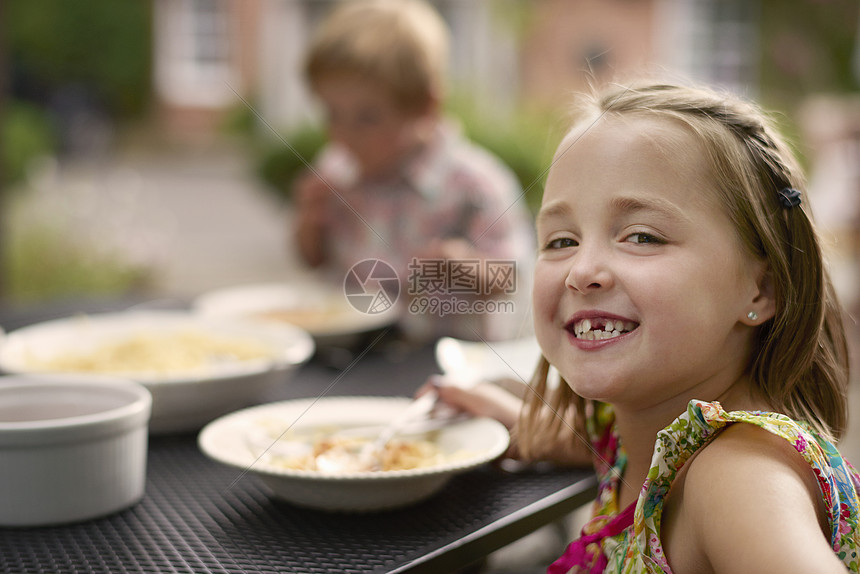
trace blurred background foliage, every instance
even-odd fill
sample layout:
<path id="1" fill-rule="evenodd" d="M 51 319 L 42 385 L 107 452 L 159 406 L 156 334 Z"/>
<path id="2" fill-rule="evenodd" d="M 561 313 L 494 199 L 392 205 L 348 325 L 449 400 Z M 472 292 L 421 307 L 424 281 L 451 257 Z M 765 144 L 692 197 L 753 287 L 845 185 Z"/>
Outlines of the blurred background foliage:
<path id="1" fill-rule="evenodd" d="M 125 293 L 140 288 L 147 280 L 148 271 L 127 263 L 105 246 L 66 236 L 60 225 L 48 221 L 15 226 L 9 221 L 23 195 L 35 192 L 27 186 L 28 169 L 40 158 L 60 156 L 69 149 L 71 138 L 82 137 L 73 121 L 82 114 L 97 118 L 105 128 L 146 116 L 151 102 L 151 5 L 147 2 L 116 2 L 112 0 L 88 0 L 80 3 L 61 0 L 4 0 L 4 17 L 0 23 L 4 45 L 7 91 L 0 121 L 0 155 L 3 167 L 3 202 L 0 253 L 3 299 L 26 302 L 65 297 Z"/>
<path id="2" fill-rule="evenodd" d="M 855 92 L 860 90 L 860 54 L 856 54 L 858 27 L 858 0 L 757 0 L 760 4 L 760 85 L 761 99 L 769 106 L 791 113 L 810 94 L 825 92 Z"/>
<path id="3" fill-rule="evenodd" d="M 3 174 L 6 185 L 21 180 L 24 176 L 28 167 L 35 158 L 52 155 L 56 148 L 55 130 L 46 112 L 40 107 L 30 102 L 22 101 L 13 101 L 7 104 L 0 119 L 0 151 L 4 168 Z"/>
<path id="4" fill-rule="evenodd" d="M 4 36 L 7 40 L 14 95 L 38 102 L 49 107 L 70 86 L 84 86 L 98 104 L 104 106 L 110 114 L 120 118 L 139 115 L 147 109 L 151 92 L 151 5 L 147 2 L 117 2 L 113 0 L 88 0 L 84 2 L 69 2 L 65 0 L 5 0 Z"/>
<path id="5" fill-rule="evenodd" d="M 147 2 L 115 2 L 111 0 L 88 0 L 84 2 L 69 2 L 62 0 L 4 0 L 5 18 L 0 23 L 5 46 L 8 93 L 0 131 L 6 184 L 17 182 L 25 173 L 26 165 L 35 157 L 58 154 L 70 138 L 68 120 L 78 113 L 98 114 L 111 123 L 142 117 L 148 110 L 151 99 L 151 8 Z"/>
<path id="6" fill-rule="evenodd" d="M 8 244 L 5 265 L 5 297 L 18 303 L 28 304 L 40 301 L 80 296 L 123 295 L 144 289 L 151 278 L 149 270 L 129 263 L 105 245 L 98 245 L 78 240 L 70 240 L 60 227 L 44 224 L 14 228 L 7 238 Z"/>
<path id="7" fill-rule="evenodd" d="M 76 132 L 69 119 L 82 112 L 100 118 L 110 129 L 120 131 L 133 123 L 153 119 L 153 2 L 38 0 L 3 0 L 3 16 L 0 23 L 5 52 L 2 70 L 7 76 L 5 104 L 0 111 L 0 154 L 3 164 L 4 203 L 26 193 L 28 166 L 34 158 L 65 155 Z M 858 0 L 752 0 L 758 12 L 759 38 L 756 55 L 759 75 L 758 97 L 767 108 L 782 110 L 782 127 L 800 141 L 795 113 L 811 93 L 856 93 L 860 91 L 857 46 Z M 7 233 L 5 224 L 0 230 L 0 270 L 7 292 L 4 296 L 19 297 L 54 296 L 63 289 L 70 293 L 134 289 L 145 282 L 144 273 L 94 245 L 69 244 L 52 228 L 32 228 L 25 232 Z M 517 175 L 533 210 L 539 204 L 545 173 L 564 126 L 548 111 L 536 110 L 526 103 L 503 120 L 487 118 L 470 97 L 458 93 L 448 101 L 448 112 L 461 122 L 465 134 L 500 157 Z M 288 202 L 292 180 L 324 145 L 325 137 L 319 126 L 309 125 L 274 136 L 246 106 L 238 106 L 225 116 L 223 133 L 242 134 L 242 147 L 249 155 L 255 173 L 276 196 Z M 525 1 L 507 0 L 503 12 L 512 30 L 527 27 L 534 4 Z"/>

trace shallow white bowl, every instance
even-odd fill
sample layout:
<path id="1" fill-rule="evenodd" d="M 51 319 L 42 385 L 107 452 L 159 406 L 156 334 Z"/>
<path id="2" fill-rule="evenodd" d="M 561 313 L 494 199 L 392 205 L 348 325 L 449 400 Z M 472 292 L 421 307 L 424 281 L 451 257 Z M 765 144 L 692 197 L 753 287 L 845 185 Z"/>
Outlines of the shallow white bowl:
<path id="1" fill-rule="evenodd" d="M 510 379 L 527 384 L 532 378 L 541 355 L 541 350 L 535 337 L 530 337 L 494 342 L 468 341 L 445 337 L 440 339 L 436 344 L 435 355 L 438 364 L 445 374 L 467 378 L 478 378 L 487 380 Z"/>
<path id="2" fill-rule="evenodd" d="M 296 325 L 311 334 L 320 344 L 348 344 L 354 335 L 374 330 L 391 324 L 397 320 L 396 311 L 392 309 L 381 313 L 363 313 L 351 306 L 343 291 L 326 284 L 305 281 L 292 284 L 278 283 L 268 283 L 241 285 L 215 290 L 202 295 L 193 302 L 192 308 L 201 315 L 209 317 L 252 318 L 258 319 L 268 317 L 267 321 L 278 322 L 278 318 L 271 318 L 280 313 L 282 321 Z"/>
<path id="3" fill-rule="evenodd" d="M 410 404 L 410 399 L 397 397 L 332 397 L 278 402 L 249 408 L 227 415 L 208 424 L 200 433 L 197 443 L 204 453 L 219 462 L 256 475 L 270 488 L 276 497 L 298 505 L 331 511 L 365 512 L 404 506 L 427 498 L 438 491 L 455 475 L 489 462 L 504 453 L 510 443 L 507 429 L 497 421 L 486 418 L 469 419 L 441 428 L 433 438 L 445 455 L 453 455 L 449 461 L 435 466 L 409 470 L 352 472 L 340 474 L 324 474 L 317 471 L 287 469 L 269 464 L 261 457 L 255 441 L 263 428 L 271 430 L 271 421 L 278 421 L 285 429 L 298 430 L 332 426 L 346 427 L 384 424 Z"/>
<path id="4" fill-rule="evenodd" d="M 223 414 L 263 400 L 267 392 L 286 383 L 294 370 L 313 354 L 314 344 L 310 336 L 299 328 L 285 324 L 264 324 L 236 319 L 201 317 L 191 313 L 176 311 L 137 311 L 86 315 L 50 321 L 19 329 L 8 334 L 0 346 L 0 370 L 6 373 L 25 373 L 46 372 L 50 369 L 37 363 L 74 352 L 85 353 L 99 348 L 104 344 L 140 334 L 163 335 L 190 330 L 217 337 L 254 342 L 272 351 L 267 357 L 253 360 L 230 360 L 218 361 L 197 372 L 136 373 L 106 372 L 100 374 L 130 378 L 144 385 L 152 394 L 152 417 L 149 428 L 151 433 L 166 433 L 198 430 L 205 423 Z"/>
<path id="5" fill-rule="evenodd" d="M 150 393 L 141 385 L 128 380 L 94 377 L 47 375 L 0 376 L 0 526 L 38 526 L 81 521 L 113 513 L 136 503 L 144 495 L 147 445 L 147 426 L 151 405 Z"/>

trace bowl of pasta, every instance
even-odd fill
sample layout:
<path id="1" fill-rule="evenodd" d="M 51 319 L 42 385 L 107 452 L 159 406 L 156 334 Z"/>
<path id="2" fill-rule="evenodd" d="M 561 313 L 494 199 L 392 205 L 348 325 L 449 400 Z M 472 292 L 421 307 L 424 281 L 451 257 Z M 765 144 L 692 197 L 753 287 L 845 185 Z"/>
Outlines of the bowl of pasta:
<path id="1" fill-rule="evenodd" d="M 75 316 L 40 323 L 9 332 L 0 343 L 0 371 L 9 374 L 55 373 L 106 375 L 134 380 L 147 388 L 152 396 L 152 415 L 149 426 L 150 432 L 156 434 L 196 431 L 206 423 L 223 414 L 264 400 L 273 390 L 286 383 L 297 367 L 311 356 L 314 350 L 313 340 L 304 330 L 287 324 L 263 325 L 255 322 L 224 318 L 208 318 L 182 311 L 130 311 Z"/>
<path id="2" fill-rule="evenodd" d="M 251 407 L 223 416 L 207 424 L 198 436 L 198 444 L 203 453 L 216 461 L 257 477 L 268 487 L 274 497 L 296 505 L 328 511 L 365 512 L 401 507 L 425 500 L 442 489 L 452 477 L 485 464 L 501 456 L 509 447 L 509 433 L 500 422 L 487 418 L 459 419 L 436 428 L 420 425 L 406 430 L 386 444 L 379 458 L 381 464 L 375 468 L 364 468 L 354 463 L 363 445 L 372 440 L 385 424 L 407 408 L 411 400 L 405 397 L 327 397 L 276 402 Z"/>
<path id="3" fill-rule="evenodd" d="M 307 331 L 320 346 L 349 346 L 360 338 L 361 334 L 388 326 L 397 320 L 396 308 L 361 312 L 347 300 L 342 288 L 336 288 L 320 281 L 303 280 L 292 283 L 266 283 L 241 285 L 222 288 L 205 293 L 196 298 L 191 305 L 194 311 L 204 316 L 251 319 L 272 323 L 286 323 L 295 325 Z"/>

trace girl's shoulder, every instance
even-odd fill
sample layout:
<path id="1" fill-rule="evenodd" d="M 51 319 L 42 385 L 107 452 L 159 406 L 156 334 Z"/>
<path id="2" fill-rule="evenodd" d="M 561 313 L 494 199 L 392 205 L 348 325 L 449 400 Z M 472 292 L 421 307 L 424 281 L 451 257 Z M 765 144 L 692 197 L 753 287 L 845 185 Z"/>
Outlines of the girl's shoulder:
<path id="1" fill-rule="evenodd" d="M 756 522 L 760 526 L 774 520 L 780 511 L 787 509 L 794 511 L 811 508 L 823 518 L 826 514 L 825 506 L 819 495 L 817 475 L 791 442 L 784 437 L 753 424 L 730 424 L 694 455 L 678 475 L 676 483 L 683 481 L 685 496 L 684 505 L 695 511 L 710 509 L 706 514 L 715 518 L 722 514 Z"/>
<path id="2" fill-rule="evenodd" d="M 726 412 L 716 403 L 692 402 L 687 412 L 667 429 L 677 445 L 689 444 L 692 448 L 685 461 L 675 460 L 677 475 L 670 480 L 673 484 L 664 509 L 662 535 L 666 553 L 679 567 L 686 562 L 694 572 L 702 567 L 695 561 L 704 559 L 719 571 L 757 571 L 763 565 L 784 564 L 784 571 L 812 571 L 824 564 L 834 564 L 834 570 L 853 564 L 856 572 L 858 539 L 857 522 L 859 508 L 857 476 L 832 445 L 802 424 L 780 414 L 742 411 Z"/>

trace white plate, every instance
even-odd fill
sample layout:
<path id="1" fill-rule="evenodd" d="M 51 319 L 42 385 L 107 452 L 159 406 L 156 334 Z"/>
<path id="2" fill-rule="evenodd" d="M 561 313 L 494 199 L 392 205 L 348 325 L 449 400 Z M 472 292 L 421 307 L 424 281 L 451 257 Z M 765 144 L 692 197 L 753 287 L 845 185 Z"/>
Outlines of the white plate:
<path id="1" fill-rule="evenodd" d="M 45 363 L 59 356 L 96 351 L 109 343 L 143 334 L 158 336 L 190 331 L 225 339 L 246 341 L 260 346 L 270 351 L 264 357 L 248 360 L 222 359 L 193 371 L 131 372 L 101 370 L 97 374 L 126 377 L 143 384 L 151 392 L 153 401 L 150 432 L 157 433 L 196 430 L 215 417 L 259 401 L 270 389 L 286 383 L 291 373 L 314 352 L 314 343 L 310 336 L 299 328 L 285 324 L 262 324 L 257 322 L 200 317 L 187 312 L 169 311 L 136 311 L 76 316 L 32 325 L 7 334 L 0 346 L 0 370 L 7 373 L 63 372 Z"/>
<path id="2" fill-rule="evenodd" d="M 485 418 L 468 419 L 442 428 L 432 439 L 450 459 L 439 465 L 419 469 L 387 471 L 369 471 L 329 474 L 308 470 L 294 470 L 271 464 L 260 453 L 255 439 L 263 431 L 271 431 L 271 421 L 278 421 L 284 429 L 296 431 L 330 426 L 347 427 L 379 424 L 390 420 L 410 404 L 410 399 L 397 397 L 330 397 L 279 402 L 247 408 L 220 418 L 207 425 L 200 433 L 198 443 L 204 453 L 215 460 L 259 476 L 276 497 L 298 505 L 333 511 L 370 511 L 403 506 L 423 500 L 438 491 L 455 475 L 489 462 L 504 453 L 510 443 L 507 429 L 497 421 Z"/>
<path id="3" fill-rule="evenodd" d="M 351 306 L 342 291 L 321 283 L 299 282 L 295 284 L 270 283 L 243 285 L 221 289 L 203 294 L 193 302 L 193 309 L 205 317 L 237 317 L 270 320 L 274 322 L 286 322 L 300 327 L 316 338 L 323 338 L 367 332 L 393 323 L 397 318 L 395 309 L 380 313 L 364 313 Z"/>

